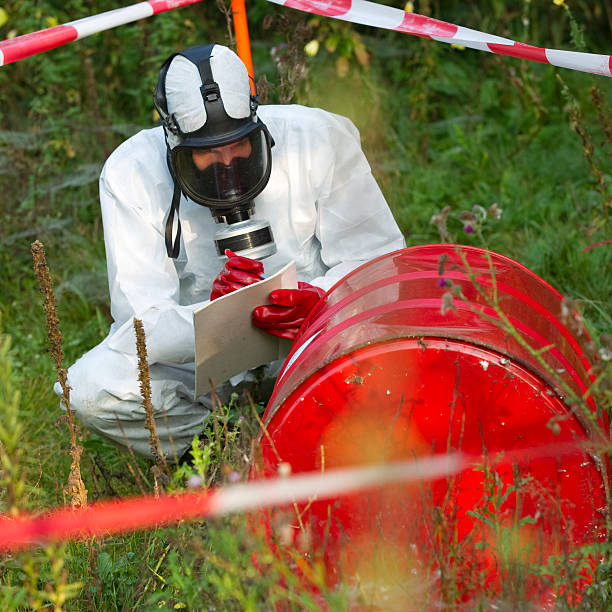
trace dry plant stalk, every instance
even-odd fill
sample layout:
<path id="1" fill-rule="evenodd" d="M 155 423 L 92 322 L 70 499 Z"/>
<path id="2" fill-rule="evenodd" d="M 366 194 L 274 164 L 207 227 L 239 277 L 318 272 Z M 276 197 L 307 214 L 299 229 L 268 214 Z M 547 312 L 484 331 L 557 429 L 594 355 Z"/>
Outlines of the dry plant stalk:
<path id="1" fill-rule="evenodd" d="M 557 72 L 556 76 L 562 87 L 562 94 L 566 101 L 565 110 L 567 112 L 570 122 L 570 128 L 577 133 L 581 141 L 583 151 L 583 155 L 595 180 L 594 190 L 600 195 L 602 200 L 604 216 L 608 218 L 608 209 L 612 207 L 612 197 L 610 193 L 606 174 L 601 167 L 601 162 L 596 155 L 596 151 L 591 134 L 584 121 L 582 112 L 577 100 L 571 93 L 569 88 L 563 80 L 561 76 Z M 593 99 L 594 103 L 598 109 L 600 122 L 602 121 L 602 127 L 606 133 L 607 118 L 600 107 L 603 103 L 603 98 L 594 91 Z"/>
<path id="2" fill-rule="evenodd" d="M 233 35 L 233 12 L 232 8 L 231 3 L 226 0 L 216 0 L 216 4 L 218 9 L 224 16 L 226 24 L 227 32 L 227 46 L 234 50 L 235 50 L 235 43 Z"/>
<path id="3" fill-rule="evenodd" d="M 591 98 L 596 109 L 597 109 L 598 121 L 604 133 L 605 138 L 600 145 L 603 149 L 606 145 L 612 147 L 612 123 L 610 117 L 610 111 L 607 104 L 605 96 L 599 84 L 596 84 L 591 89 Z M 608 156 L 612 158 L 612 148 L 607 151 Z"/>
<path id="4" fill-rule="evenodd" d="M 160 495 L 160 488 L 159 484 L 160 480 L 161 472 L 157 464 L 152 467 L 151 471 L 153 475 L 154 481 L 154 496 L 157 500 Z"/>
<path id="5" fill-rule="evenodd" d="M 262 25 L 264 30 L 274 29 L 276 32 L 281 31 L 285 38 L 285 42 L 272 48 L 271 55 L 277 69 L 279 102 L 286 105 L 292 101 L 301 82 L 307 77 L 308 71 L 304 46 L 312 37 L 312 30 L 305 18 L 300 16 L 291 17 L 279 14 L 278 16 L 268 15 L 264 18 Z"/>
<path id="6" fill-rule="evenodd" d="M 163 465 L 166 469 L 166 461 L 161 449 L 159 437 L 157 433 L 153 407 L 151 400 L 151 384 L 148 365 L 145 334 L 143 325 L 141 319 L 133 318 L 133 324 L 136 336 L 136 340 L 140 389 L 143 399 L 143 407 L 145 411 L 145 426 L 149 432 L 149 438 L 151 453 L 157 466 Z"/>
<path id="7" fill-rule="evenodd" d="M 57 374 L 62 390 L 61 402 L 66 411 L 66 417 L 59 420 L 65 420 L 69 428 L 72 460 L 67 484 L 63 491 L 71 497 L 71 506 L 76 507 L 85 507 L 87 503 L 87 491 L 81 478 L 80 463 L 83 447 L 77 444 L 78 429 L 74 421 L 75 412 L 70 407 L 70 387 L 67 382 L 67 371 L 62 365 L 64 357 L 62 346 L 62 336 L 56 310 L 56 304 L 49 271 L 45 257 L 44 246 L 40 241 L 36 240 L 31 246 L 35 274 L 39 280 L 40 290 L 44 298 L 44 308 L 51 356 L 55 365 Z"/>

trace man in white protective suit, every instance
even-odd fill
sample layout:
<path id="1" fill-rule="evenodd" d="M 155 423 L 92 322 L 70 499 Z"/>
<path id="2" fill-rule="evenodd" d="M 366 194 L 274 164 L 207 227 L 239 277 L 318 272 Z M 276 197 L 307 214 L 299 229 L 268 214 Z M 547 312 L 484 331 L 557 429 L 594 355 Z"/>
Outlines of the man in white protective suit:
<path id="1" fill-rule="evenodd" d="M 127 439 L 136 454 L 151 456 L 139 384 L 133 317 L 141 318 L 145 331 L 157 430 L 163 453 L 180 458 L 200 431 L 211 404 L 209 395 L 194 400 L 195 347 L 193 312 L 207 301 L 259 280 L 264 270 L 268 276 L 295 259 L 299 289 L 281 290 L 253 312 L 253 324 L 273 334 L 291 339 L 320 295 L 357 266 L 373 258 L 403 247 L 404 241 L 360 147 L 359 133 L 349 119 L 321 110 L 295 105 L 257 106 L 243 62 L 229 49 L 218 44 L 191 48 L 171 56 L 162 66 L 155 92 L 155 104 L 164 125 L 137 133 L 119 146 L 106 161 L 99 182 L 113 322 L 108 336 L 68 369 L 71 404 L 84 426 L 124 447 Z M 222 402 L 254 381 L 251 372 L 216 385 Z M 218 220 L 242 229 L 215 243 Z M 263 378 L 273 381 L 280 364 L 269 365 Z"/>

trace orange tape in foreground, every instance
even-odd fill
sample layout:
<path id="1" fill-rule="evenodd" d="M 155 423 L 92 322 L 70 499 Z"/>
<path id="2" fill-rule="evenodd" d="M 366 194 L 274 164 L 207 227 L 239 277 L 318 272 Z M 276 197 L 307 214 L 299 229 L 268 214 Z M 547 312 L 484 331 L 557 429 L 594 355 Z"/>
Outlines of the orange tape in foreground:
<path id="1" fill-rule="evenodd" d="M 0 518 L 0 550 L 10 550 L 43 543 L 50 540 L 60 540 L 110 535 L 122 532 L 155 527 L 175 521 L 203 518 L 308 500 L 333 498 L 346 494 L 395 482 L 430 480 L 454 474 L 464 469 L 467 464 L 463 456 L 446 454 L 419 460 L 372 466 L 336 469 L 281 478 L 266 479 L 209 490 L 156 498 L 149 496 L 101 502 L 81 509 L 61 508 L 41 516 L 24 516 Z"/>
<path id="2" fill-rule="evenodd" d="M 97 536 L 103 537 L 123 532 L 152 528 L 178 521 L 199 519 L 299 502 L 334 498 L 368 489 L 374 489 L 398 482 L 424 482 L 448 477 L 474 467 L 483 465 L 483 461 L 496 466 L 541 458 L 554 457 L 586 451 L 578 443 L 565 443 L 529 449 L 509 450 L 496 458 L 472 457 L 459 453 L 438 455 L 413 461 L 405 461 L 380 465 L 335 469 L 319 472 L 298 474 L 288 477 L 259 480 L 203 491 L 156 497 L 146 496 L 100 502 L 81 509 L 62 507 L 44 515 L 32 516 L 0 517 L 0 551 L 15 550 L 56 540 L 76 539 Z"/>
<path id="3" fill-rule="evenodd" d="M 0 519 L 0 550 L 14 550 L 51 541 L 110 535 L 122 532 L 142 529 L 175 521 L 198 518 L 210 514 L 212 493 L 187 493 L 182 495 L 161 497 L 157 499 L 150 497 L 143 497 L 102 502 L 82 509 L 62 508 L 42 516 L 22 516 Z"/>

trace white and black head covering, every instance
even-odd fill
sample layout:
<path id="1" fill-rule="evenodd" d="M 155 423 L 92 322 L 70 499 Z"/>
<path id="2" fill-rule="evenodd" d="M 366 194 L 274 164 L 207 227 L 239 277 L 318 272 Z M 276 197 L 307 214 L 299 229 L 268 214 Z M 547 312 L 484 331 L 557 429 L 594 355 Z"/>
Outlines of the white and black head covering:
<path id="1" fill-rule="evenodd" d="M 162 64 L 154 95 L 154 105 L 161 117 L 165 132 L 168 156 L 168 165 L 175 184 L 174 195 L 166 227 L 166 245 L 170 258 L 178 255 L 180 239 L 180 222 L 174 244 L 171 236 L 175 210 L 177 215 L 181 191 L 196 203 L 209 207 L 214 217 L 227 217 L 243 208 L 252 206 L 252 200 L 266 187 L 271 171 L 271 148 L 273 142 L 265 126 L 256 116 L 257 98 L 251 94 L 250 79 L 245 66 L 235 53 L 225 46 L 213 44 L 188 49 L 172 55 Z M 194 150 L 212 152 L 211 159 L 217 159 L 202 169 L 194 161 Z M 237 152 L 229 159 L 226 151 Z"/>

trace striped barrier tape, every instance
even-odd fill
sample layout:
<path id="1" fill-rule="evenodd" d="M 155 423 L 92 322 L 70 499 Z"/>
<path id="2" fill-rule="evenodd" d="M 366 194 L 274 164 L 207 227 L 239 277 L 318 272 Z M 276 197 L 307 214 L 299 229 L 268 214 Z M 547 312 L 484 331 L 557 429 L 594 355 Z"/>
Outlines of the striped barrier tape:
<path id="1" fill-rule="evenodd" d="M 148 0 L 130 6 L 109 11 L 36 32 L 20 36 L 0 42 L 0 66 L 8 64 L 57 47 L 93 34 L 177 8 L 194 3 L 201 0 Z"/>
<path id="2" fill-rule="evenodd" d="M 533 46 L 399 9 L 363 0 L 267 0 L 273 3 L 315 14 L 343 20 L 359 24 L 387 29 L 475 49 L 552 65 L 559 67 L 605 76 L 612 77 L 612 59 L 610 55 L 593 54 L 542 48 Z M 131 6 L 118 9 L 0 42 L 0 66 L 43 52 L 89 35 L 162 12 L 200 1 L 196 0 L 149 0 Z"/>
<path id="3" fill-rule="evenodd" d="M 50 542 L 99 536 L 103 537 L 124 532 L 153 528 L 183 520 L 193 520 L 217 517 L 236 512 L 244 512 L 298 503 L 335 498 L 396 483 L 425 482 L 455 475 L 469 469 L 482 469 L 484 462 L 494 468 L 553 457 L 558 461 L 566 454 L 589 453 L 605 478 L 605 469 L 593 451 L 581 443 L 564 442 L 532 448 L 508 449 L 496 457 L 470 455 L 458 452 L 380 465 L 329 469 L 324 472 L 301 473 L 287 477 L 270 478 L 203 491 L 153 497 L 145 496 L 99 502 L 80 509 L 63 507 L 54 509 L 47 514 L 35 516 L 21 515 L 14 517 L 0 516 L 0 553 Z"/>
<path id="4" fill-rule="evenodd" d="M 319 15 L 326 16 L 359 24 L 392 30 L 470 48 L 543 63 L 555 66 L 609 77 L 612 76 L 612 57 L 608 55 L 591 54 L 569 51 L 540 48 L 421 15 L 363 0 L 268 0 L 273 3 Z"/>
<path id="5" fill-rule="evenodd" d="M 43 516 L 0 517 L 0 551 L 16 550 L 33 545 L 41 545 L 48 541 L 103 536 L 129 531 L 154 527 L 176 521 L 214 517 L 235 512 L 240 512 L 319 499 L 325 499 L 399 482 L 426 481 L 456 474 L 467 466 L 467 461 L 460 455 L 445 454 L 418 461 L 408 461 L 370 467 L 344 468 L 257 481 L 224 487 L 209 491 L 184 493 L 171 496 L 147 496 L 101 502 L 81 509 L 61 508 Z"/>

